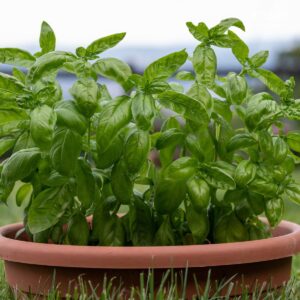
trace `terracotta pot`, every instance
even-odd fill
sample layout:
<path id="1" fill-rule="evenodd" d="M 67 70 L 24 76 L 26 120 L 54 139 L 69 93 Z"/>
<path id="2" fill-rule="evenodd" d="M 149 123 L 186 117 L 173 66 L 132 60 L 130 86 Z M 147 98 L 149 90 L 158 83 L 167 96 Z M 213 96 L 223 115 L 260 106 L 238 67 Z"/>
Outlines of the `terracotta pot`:
<path id="1" fill-rule="evenodd" d="M 183 271 L 188 267 L 187 298 L 191 298 L 195 291 L 194 276 L 196 276 L 199 285 L 204 287 L 207 277 L 208 271 L 211 270 L 211 279 L 221 280 L 236 275 L 234 281 L 248 286 L 251 290 L 257 282 L 272 282 L 272 288 L 277 288 L 290 279 L 291 263 L 292 256 L 300 250 L 300 226 L 283 220 L 273 233 L 273 237 L 262 240 L 222 244 L 182 246 L 124 247 L 78 246 L 46 244 L 39 244 L 27 241 L 25 235 L 19 240 L 14 239 L 16 232 L 21 228 L 23 224 L 12 224 L 0 228 L 0 257 L 5 260 L 6 279 L 11 288 L 17 288 L 25 292 L 31 292 L 35 294 L 46 294 L 51 285 L 54 271 L 61 294 L 65 294 L 70 287 L 74 288 L 77 284 L 76 279 L 81 275 L 84 281 L 90 280 L 93 286 L 101 286 L 105 274 L 108 279 L 116 277 L 114 281 L 118 287 L 121 278 L 125 291 L 129 291 L 130 287 L 139 285 L 140 272 L 144 272 L 146 276 L 149 268 L 154 270 L 155 286 L 157 287 L 163 274 L 167 269 L 171 268 L 178 272 Z M 238 288 L 233 291 L 233 294 L 239 294 L 242 290 Z"/>

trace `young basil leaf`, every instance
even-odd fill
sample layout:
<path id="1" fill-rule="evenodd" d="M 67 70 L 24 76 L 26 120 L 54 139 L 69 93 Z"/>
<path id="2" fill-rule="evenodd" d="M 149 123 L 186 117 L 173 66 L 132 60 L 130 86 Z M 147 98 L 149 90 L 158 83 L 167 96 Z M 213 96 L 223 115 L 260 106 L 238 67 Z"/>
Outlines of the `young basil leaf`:
<path id="1" fill-rule="evenodd" d="M 152 63 L 145 69 L 144 74 L 144 78 L 149 82 L 154 81 L 152 80 L 160 78 L 159 79 L 163 80 L 168 78 L 179 69 L 179 67 L 183 65 L 187 59 L 188 55 L 185 50 L 180 50 L 182 51 L 175 52 L 167 55 L 157 60 Z"/>
<path id="2" fill-rule="evenodd" d="M 249 58 L 251 65 L 255 68 L 257 68 L 263 65 L 267 60 L 269 55 L 269 51 L 260 51 L 254 55 L 250 58 Z"/>
<path id="3" fill-rule="evenodd" d="M 33 172 L 34 172 L 37 167 L 39 161 L 41 157 L 40 149 L 36 148 L 31 148 L 29 149 L 24 149 L 14 153 L 5 163 L 1 175 L 1 179 L 6 183 L 14 182 L 18 180 L 22 180 Z"/>
<path id="4" fill-rule="evenodd" d="M 174 128 L 173 128 L 163 131 L 157 140 L 155 145 L 158 150 L 160 150 L 169 147 L 174 147 L 174 146 L 182 144 L 182 143 L 184 140 L 184 134 L 180 129 Z"/>
<path id="5" fill-rule="evenodd" d="M 287 135 L 287 142 L 290 148 L 295 151 L 298 152 L 300 152 L 300 132 L 296 131 L 289 131 Z"/>
<path id="6" fill-rule="evenodd" d="M 35 234 L 45 230 L 51 227 L 57 223 L 63 215 L 66 209 L 70 205 L 72 198 L 67 188 L 63 187 L 59 187 L 57 188 L 49 188 L 44 190 L 35 197 L 33 198 L 32 203 L 29 208 L 28 215 L 28 226 L 31 233 Z"/>
<path id="7" fill-rule="evenodd" d="M 55 50 L 56 42 L 56 40 L 54 32 L 50 26 L 47 22 L 43 21 L 41 27 L 40 37 L 39 39 L 40 47 L 42 51 L 43 54 L 46 53 L 50 52 Z"/>
<path id="8" fill-rule="evenodd" d="M 286 87 L 283 80 L 277 76 L 277 75 L 270 71 L 263 69 L 257 69 L 249 71 L 250 76 L 258 79 L 266 85 L 270 90 L 279 95 L 283 95 L 286 91 Z"/>
<path id="9" fill-rule="evenodd" d="M 27 91 L 23 83 L 16 79 L 16 78 L 6 74 L 2 73 L 0 73 L 0 95 L 1 99 L 6 100 L 10 100 L 10 104 L 15 104 L 16 98 L 20 95 L 27 93 Z"/>
<path id="10" fill-rule="evenodd" d="M 237 59 L 242 65 L 245 64 L 249 54 L 249 49 L 247 45 L 233 32 L 229 30 L 228 33 L 228 37 L 232 40 L 232 44 L 231 49 L 232 47 L 232 52 Z"/>
<path id="11" fill-rule="evenodd" d="M 204 164 L 200 167 L 200 171 L 199 175 L 210 185 L 215 188 L 222 189 L 235 189 L 236 185 L 234 180 L 227 170 L 218 166 L 213 163 L 209 164 Z"/>
<path id="12" fill-rule="evenodd" d="M 298 204 L 300 203 L 300 188 L 299 184 L 295 183 L 291 183 L 286 186 L 285 192 L 289 200 L 293 201 Z"/>
<path id="13" fill-rule="evenodd" d="M 130 174 L 134 174 L 138 173 L 143 165 L 147 159 L 149 153 L 150 147 L 150 140 L 148 132 L 141 130 L 137 129 L 131 133 L 126 142 L 123 155 L 124 160 L 127 169 Z"/>
<path id="14" fill-rule="evenodd" d="M 39 103 L 47 105 L 51 107 L 53 107 L 58 101 L 62 100 L 62 89 L 58 81 L 54 80 L 53 82 L 48 82 L 45 84 L 40 81 L 33 87 L 37 89 L 34 91 L 35 95 L 34 95 L 36 99 Z"/>
<path id="15" fill-rule="evenodd" d="M 209 120 L 209 117 L 207 113 L 206 109 L 202 103 L 194 99 L 183 94 L 172 91 L 167 91 L 159 95 L 159 100 L 162 105 L 182 115 L 187 119 L 191 120 L 198 124 L 208 124 Z"/>
<path id="16" fill-rule="evenodd" d="M 226 148 L 228 152 L 229 151 L 234 151 L 238 149 L 242 149 L 247 148 L 252 146 L 257 145 L 257 141 L 255 139 L 251 134 L 247 133 L 240 133 L 242 134 L 237 134 L 232 137 L 227 144 Z"/>
<path id="17" fill-rule="evenodd" d="M 210 189 L 207 183 L 202 179 L 196 176 L 187 181 L 187 191 L 189 198 L 191 201 L 193 209 L 199 213 L 203 212 L 208 206 L 210 201 Z"/>
<path id="18" fill-rule="evenodd" d="M 174 233 L 172 229 L 169 217 L 166 217 L 163 222 L 160 226 L 158 230 L 155 235 L 154 241 L 154 245 L 159 246 L 170 246 L 175 245 L 175 238 Z"/>
<path id="19" fill-rule="evenodd" d="M 28 75 L 29 80 L 33 83 L 37 82 L 40 79 L 49 75 L 55 74 L 59 69 L 63 67 L 64 64 L 68 62 L 72 62 L 76 60 L 76 56 L 71 53 L 62 51 L 54 51 L 45 54 L 37 59 L 30 69 Z"/>
<path id="20" fill-rule="evenodd" d="M 249 239 L 249 234 L 247 229 L 245 225 L 239 220 L 235 214 L 236 213 L 231 213 L 226 215 L 224 215 L 220 218 L 216 225 L 214 229 L 214 241 L 217 243 L 221 243 L 238 242 L 245 241 Z"/>
<path id="21" fill-rule="evenodd" d="M 130 235 L 132 242 L 133 246 L 148 246 L 153 244 L 155 226 L 154 225 L 154 221 L 151 212 L 150 207 L 144 202 L 135 196 L 133 204 L 130 206 L 129 213 L 129 221 Z"/>
<path id="22" fill-rule="evenodd" d="M 84 208 L 87 209 L 94 203 L 96 191 L 95 192 L 96 184 L 96 183 L 91 169 L 89 165 L 84 159 L 80 158 L 79 158 L 75 174 L 76 178 L 77 188 L 77 195 L 79 200 Z"/>
<path id="23" fill-rule="evenodd" d="M 188 226 L 192 233 L 193 239 L 195 244 L 201 244 L 204 242 L 208 235 L 210 226 L 207 211 L 206 209 L 201 211 L 201 212 L 196 211 L 191 205 L 187 209 L 186 214 L 187 222 Z"/>
<path id="24" fill-rule="evenodd" d="M 274 227 L 279 224 L 279 223 L 282 219 L 284 210 L 284 204 L 282 199 L 280 198 L 274 198 L 276 199 L 271 199 L 266 202 L 265 211 L 266 216 L 271 226 Z"/>
<path id="25" fill-rule="evenodd" d="M 98 106 L 98 100 L 100 97 L 99 89 L 97 84 L 93 79 L 83 78 L 78 80 L 77 80 L 73 85 L 69 91 L 70 93 L 74 98 L 77 104 L 78 109 L 79 109 L 82 114 L 89 118 L 90 117 L 94 114 Z"/>
<path id="26" fill-rule="evenodd" d="M 181 71 L 176 74 L 176 79 L 179 80 L 187 81 L 191 81 L 195 80 L 195 78 L 194 74 L 193 74 L 190 72 L 185 71 Z"/>
<path id="27" fill-rule="evenodd" d="M 278 137 L 273 137 L 273 162 L 276 164 L 283 162 L 286 157 L 288 153 L 288 147 L 286 143 L 282 138 Z"/>
<path id="28" fill-rule="evenodd" d="M 116 33 L 118 34 L 113 34 L 96 40 L 89 45 L 86 49 L 86 52 L 88 56 L 94 56 L 99 54 L 115 46 L 125 37 L 126 33 Z"/>
<path id="29" fill-rule="evenodd" d="M 192 61 L 193 65 L 196 75 L 197 80 L 201 83 L 205 85 L 211 86 L 214 84 L 216 75 L 217 61 L 216 55 L 214 51 L 211 47 L 200 44 L 194 51 Z"/>
<path id="30" fill-rule="evenodd" d="M 121 161 L 119 161 L 119 162 L 115 164 L 112 170 L 111 177 L 111 184 L 112 190 L 114 194 L 118 201 L 122 204 L 130 204 L 131 201 L 133 196 L 133 183 L 130 178 L 125 163 Z"/>
<path id="31" fill-rule="evenodd" d="M 272 197 L 276 197 L 277 195 L 278 187 L 275 183 L 270 181 L 267 179 L 259 178 L 255 178 L 249 185 L 250 192 L 251 191 L 267 197 L 269 198 Z"/>
<path id="32" fill-rule="evenodd" d="M 15 66 L 28 68 L 32 66 L 36 60 L 34 56 L 33 56 L 28 52 L 24 50 L 16 48 L 0 48 L 0 61 L 1 63 Z"/>
<path id="33" fill-rule="evenodd" d="M 148 130 L 152 127 L 155 115 L 156 114 L 155 101 L 152 95 L 147 95 L 143 93 L 139 92 L 133 97 L 132 101 L 132 105 L 131 109 L 133 118 L 135 120 L 136 124 L 140 129 L 144 130 Z"/>
<path id="34" fill-rule="evenodd" d="M 126 91 L 130 90 L 130 85 L 128 84 L 128 80 L 132 73 L 130 66 L 126 63 L 118 59 L 114 58 L 106 58 L 96 61 L 92 66 L 93 70 L 98 74 L 104 77 L 115 81 L 121 85 L 124 89 Z"/>
<path id="35" fill-rule="evenodd" d="M 147 82 L 143 90 L 145 94 L 151 94 L 149 95 L 159 94 L 169 89 L 170 89 L 170 87 L 174 86 L 174 83 L 170 83 L 170 86 L 167 82 L 160 80 L 162 79 L 154 79 L 154 80 L 149 83 L 149 85 Z"/>
<path id="36" fill-rule="evenodd" d="M 16 203 L 19 208 L 23 203 L 28 202 L 28 201 L 31 196 L 33 189 L 32 184 L 30 183 L 25 183 L 19 188 L 16 194 Z"/>
<path id="37" fill-rule="evenodd" d="M 236 18 L 228 18 L 223 20 L 220 23 L 210 29 L 209 32 L 210 36 L 215 36 L 220 35 L 226 32 L 229 28 L 233 26 L 239 28 L 244 31 L 246 30 L 242 21 Z"/>
<path id="38" fill-rule="evenodd" d="M 99 121 L 97 131 L 97 143 L 98 155 L 106 151 L 112 142 L 113 138 L 117 135 L 122 128 L 129 123 L 132 117 L 131 114 L 131 102 L 129 97 L 125 96 L 120 96 L 122 97 L 118 97 L 113 101 L 109 102 L 101 111 L 99 117 Z"/>
<path id="39" fill-rule="evenodd" d="M 11 138 L 8 137 L 0 139 L 0 157 L 13 147 L 15 144 L 16 140 L 15 138 Z"/>
<path id="40" fill-rule="evenodd" d="M 31 117 L 30 130 L 31 136 L 36 145 L 42 149 L 48 149 L 51 145 L 54 129 L 56 122 L 56 115 L 54 111 L 48 105 L 42 105 L 44 106 L 36 107 L 31 113 Z"/>
<path id="41" fill-rule="evenodd" d="M 246 99 L 248 88 L 247 82 L 245 78 L 234 73 L 229 73 L 227 77 L 226 93 L 227 99 L 231 103 L 241 105 L 244 101 Z"/>
<path id="42" fill-rule="evenodd" d="M 196 40 L 203 41 L 209 37 L 209 30 L 206 24 L 202 22 L 198 23 L 197 27 L 196 25 L 195 25 L 191 22 L 187 22 L 186 24 L 190 32 Z"/>
<path id="43" fill-rule="evenodd" d="M 254 164 L 249 160 L 244 160 L 239 163 L 236 169 L 234 179 L 237 185 L 242 187 L 250 183 L 254 178 L 256 174 L 256 165 Z"/>
<path id="44" fill-rule="evenodd" d="M 57 116 L 57 125 L 59 126 L 66 127 L 72 130 L 77 132 L 82 135 L 86 132 L 87 126 L 87 121 L 85 117 L 79 112 L 74 102 L 72 101 L 59 101 L 55 106 L 54 110 Z"/>
<path id="45" fill-rule="evenodd" d="M 83 246 L 88 245 L 90 229 L 90 227 L 87 221 L 85 216 L 81 213 L 75 213 L 71 218 L 68 223 L 67 231 L 66 235 L 66 239 L 68 243 L 68 244 L 75 245 L 79 245 Z"/>
<path id="46" fill-rule="evenodd" d="M 70 176 L 74 174 L 77 163 L 77 160 L 81 152 L 82 140 L 81 136 L 76 132 L 70 129 L 66 128 L 58 128 L 54 134 L 52 146 L 50 150 L 50 156 L 53 168 L 63 175 Z"/>

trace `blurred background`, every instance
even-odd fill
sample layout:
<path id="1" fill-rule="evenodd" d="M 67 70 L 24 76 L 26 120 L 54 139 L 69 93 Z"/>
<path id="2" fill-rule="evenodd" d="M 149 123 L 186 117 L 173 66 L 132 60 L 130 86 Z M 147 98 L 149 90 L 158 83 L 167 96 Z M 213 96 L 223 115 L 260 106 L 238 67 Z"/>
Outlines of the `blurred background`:
<path id="1" fill-rule="evenodd" d="M 114 56 L 123 60 L 130 64 L 135 73 L 139 73 L 152 61 L 171 52 L 186 48 L 190 54 L 197 44 L 186 28 L 185 24 L 188 20 L 197 23 L 203 20 L 210 27 L 216 24 L 222 19 L 230 17 L 240 18 L 245 24 L 246 32 L 235 30 L 238 34 L 249 46 L 252 54 L 262 50 L 270 50 L 270 56 L 265 68 L 275 71 L 283 80 L 293 75 L 296 80 L 296 97 L 300 97 L 300 21 L 299 17 L 300 5 L 299 0 L 280 1 L 276 0 L 259 0 L 245 1 L 235 0 L 219 1 L 187 0 L 183 1 L 165 0 L 111 0 L 107 1 L 95 0 L 81 1 L 71 0 L 34 1 L 11 0 L 1 3 L 0 34 L 0 47 L 16 47 L 25 49 L 33 53 L 38 51 L 40 26 L 43 20 L 47 21 L 55 31 L 57 42 L 57 50 L 73 50 L 79 46 L 86 46 L 95 39 L 114 33 L 126 31 L 128 36 L 114 49 L 104 53 L 104 57 Z M 217 49 L 219 75 L 225 75 L 229 71 L 239 71 L 239 66 L 229 49 Z M 16 208 L 8 211 L 7 206 L 0 204 L 0 225 L 6 223 L 20 220 L 21 211 Z M 292 204 L 287 204 L 286 218 L 300 222 L 300 209 Z M 74 79 L 70 74 L 60 73 L 59 78 L 64 90 L 64 95 L 68 98 L 68 90 Z M 117 95 L 123 91 L 113 83 L 104 81 L 113 95 Z M 5 65 L 0 65 L 0 72 L 10 73 L 11 69 Z M 254 88 L 258 90 L 262 88 L 257 81 L 250 81 Z M 300 129 L 299 124 L 293 122 L 292 126 Z M 187 63 L 184 67 L 187 71 L 191 66 Z M 13 201 L 9 201 L 8 205 L 14 207 Z"/>

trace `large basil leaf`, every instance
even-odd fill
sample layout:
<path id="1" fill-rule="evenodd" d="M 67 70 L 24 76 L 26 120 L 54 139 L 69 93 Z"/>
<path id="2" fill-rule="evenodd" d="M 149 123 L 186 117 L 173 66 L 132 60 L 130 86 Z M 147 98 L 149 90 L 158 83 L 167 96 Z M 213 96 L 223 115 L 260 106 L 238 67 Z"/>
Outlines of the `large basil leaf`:
<path id="1" fill-rule="evenodd" d="M 97 55 L 105 51 L 106 50 L 111 48 L 118 44 L 121 40 L 125 37 L 126 33 L 116 33 L 118 34 L 113 34 L 96 40 L 89 45 L 86 49 L 88 55 Z"/>
<path id="2" fill-rule="evenodd" d="M 237 134 L 232 137 L 228 142 L 226 147 L 227 151 L 234 151 L 238 149 L 241 149 L 253 146 L 258 144 L 258 142 L 253 138 L 251 134 L 247 133 L 240 133 L 242 134 Z"/>
<path id="3" fill-rule="evenodd" d="M 40 150 L 37 148 L 32 148 L 28 149 L 24 149 L 14 153 L 5 163 L 2 170 L 1 177 L 3 181 L 7 183 L 14 182 L 18 180 L 21 180 L 29 175 L 36 169 L 41 156 Z"/>
<path id="4" fill-rule="evenodd" d="M 72 200 L 69 191 L 64 187 L 60 187 L 56 188 L 49 188 L 43 191 L 33 198 L 32 203 L 30 206 L 28 213 L 28 226 L 31 233 L 34 234 L 45 230 L 51 227 L 57 223 L 63 215 L 66 209 Z"/>
<path id="5" fill-rule="evenodd" d="M 33 56 L 28 52 L 24 50 L 16 48 L 0 48 L 0 62 L 4 64 L 12 65 L 26 68 L 30 67 L 34 64 L 35 60 L 35 57 Z"/>
<path id="6" fill-rule="evenodd" d="M 80 135 L 76 132 L 70 129 L 66 128 L 58 128 L 54 134 L 52 146 L 50 152 L 51 161 L 54 168 L 56 170 L 63 175 L 69 176 L 73 174 L 75 170 L 77 162 L 77 158 L 79 157 L 81 151 L 82 143 L 82 139 Z"/>
<path id="7" fill-rule="evenodd" d="M 36 145 L 42 149 L 48 149 L 51 145 L 54 128 L 56 121 L 56 115 L 52 108 L 46 105 L 44 105 L 34 109 L 31 114 L 31 119 L 30 128 L 31 136 L 34 141 Z"/>
<path id="8" fill-rule="evenodd" d="M 34 83 L 41 79 L 41 78 L 49 75 L 54 74 L 67 62 L 73 62 L 76 58 L 72 53 L 61 51 L 54 51 L 46 54 L 38 58 L 29 71 L 28 77 L 32 83 Z"/>
<path id="9" fill-rule="evenodd" d="M 205 85 L 212 86 L 214 83 L 216 74 L 217 62 L 216 54 L 212 48 L 201 44 L 194 50 L 192 62 L 196 74 L 197 80 L 201 83 Z"/>
<path id="10" fill-rule="evenodd" d="M 226 32 L 229 28 L 233 26 L 239 28 L 244 31 L 245 31 L 245 27 L 242 21 L 237 18 L 226 18 L 228 19 L 223 19 L 220 23 L 213 27 L 209 30 L 209 34 L 212 36 L 220 35 Z"/>
<path id="11" fill-rule="evenodd" d="M 102 76 L 115 81 L 119 83 L 124 89 L 126 92 L 130 87 L 127 82 L 128 78 L 132 75 L 132 72 L 130 66 L 126 63 L 118 59 L 114 58 L 106 58 L 98 60 L 94 63 L 92 67 L 94 71 Z"/>
<path id="12" fill-rule="evenodd" d="M 169 78 L 170 76 L 178 70 L 178 68 L 184 64 L 188 56 L 188 55 L 185 50 L 180 50 L 182 51 L 175 52 L 167 55 L 159 59 L 152 63 L 145 69 L 144 73 L 144 77 L 147 81 L 151 82 L 155 79 L 161 79 L 161 80 Z"/>
<path id="13" fill-rule="evenodd" d="M 27 93 L 27 91 L 23 83 L 16 79 L 16 78 L 6 74 L 2 73 L 0 73 L 0 96 L 2 101 L 10 101 L 9 103 L 12 105 L 16 104 L 16 98 L 20 95 Z"/>
<path id="14" fill-rule="evenodd" d="M 208 38 L 209 36 L 209 32 L 208 28 L 205 23 L 201 22 L 197 24 L 199 25 L 195 25 L 191 22 L 187 22 L 186 24 L 190 32 L 193 36 L 196 39 L 200 41 L 204 41 L 203 40 Z"/>
<path id="15" fill-rule="evenodd" d="M 173 91 L 167 91 L 159 95 L 159 100 L 162 105 L 182 115 L 187 119 L 191 120 L 198 124 L 208 124 L 209 120 L 209 117 L 205 108 L 203 104 L 200 102 L 183 94 Z"/>
<path id="16" fill-rule="evenodd" d="M 43 21 L 41 27 L 41 29 L 39 41 L 42 52 L 43 53 L 47 53 L 55 50 L 56 42 L 56 40 L 54 32 L 50 26 L 47 22 Z"/>
<path id="17" fill-rule="evenodd" d="M 131 118 L 131 102 L 129 97 L 125 96 L 121 96 L 110 102 L 104 107 L 100 113 L 99 118 L 99 122 L 97 130 L 97 146 L 99 155 L 107 150 L 114 138 L 124 126 L 130 122 Z"/>

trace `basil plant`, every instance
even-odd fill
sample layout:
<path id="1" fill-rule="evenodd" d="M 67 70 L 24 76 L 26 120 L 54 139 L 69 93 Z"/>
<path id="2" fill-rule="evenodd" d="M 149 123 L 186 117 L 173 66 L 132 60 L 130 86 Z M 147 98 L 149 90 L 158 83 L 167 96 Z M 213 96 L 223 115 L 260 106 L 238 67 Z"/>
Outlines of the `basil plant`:
<path id="1" fill-rule="evenodd" d="M 47 22 L 42 23 L 40 37 L 40 51 L 34 54 L 15 48 L 0 48 L 0 62 L 13 66 L 12 75 L 0 74 L 0 155 L 7 154 L 1 162 L 0 198 L 3 203 L 14 190 L 17 205 L 24 207 L 24 230 L 32 241 L 37 242 L 80 245 L 127 246 L 173 245 L 234 242 L 267 238 L 282 218 L 285 198 L 300 203 L 300 188 L 292 176 L 296 164 L 300 162 L 296 154 L 300 152 L 300 131 L 286 131 L 285 120 L 300 120 L 300 100 L 294 99 L 294 78 L 285 81 L 262 67 L 268 57 L 268 50 L 250 55 L 248 46 L 230 29 L 234 27 L 244 30 L 244 25 L 239 19 L 229 18 L 209 29 L 205 23 L 194 24 L 188 21 L 187 28 L 199 44 L 190 55 L 184 50 L 169 54 L 151 63 L 142 74 L 133 74 L 129 65 L 117 58 L 105 57 L 102 53 L 118 44 L 126 33 L 113 34 L 94 41 L 86 47 L 78 47 L 74 53 L 56 50 L 55 34 Z M 240 64 L 240 73 L 229 72 L 224 78 L 218 75 L 215 47 L 229 48 Z M 76 80 L 69 90 L 72 99 L 65 99 L 56 75 L 61 71 L 76 75 Z M 124 94 L 113 99 L 104 83 L 98 81 L 99 76 L 115 81 L 123 88 Z M 250 77 L 261 81 L 268 91 L 254 94 L 247 82 Z M 188 59 L 192 64 L 194 72 L 178 71 Z M 186 92 L 179 81 L 188 81 L 190 86 Z M 164 121 L 158 132 L 155 125 L 160 118 Z M 261 214 L 266 216 L 268 222 L 261 221 Z M 169 81 L 176 74 L 176 82 Z M 165 111 L 173 112 L 166 117 Z"/>

